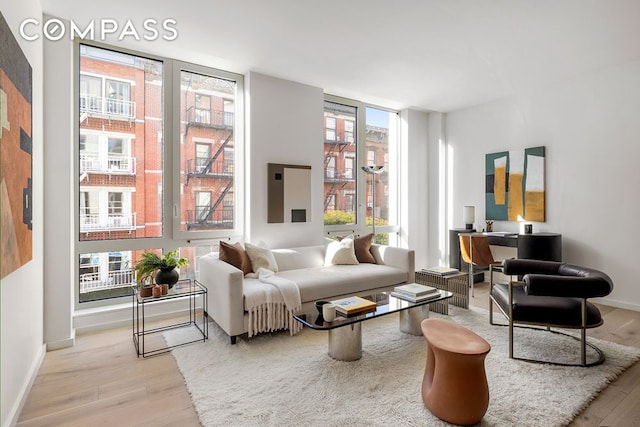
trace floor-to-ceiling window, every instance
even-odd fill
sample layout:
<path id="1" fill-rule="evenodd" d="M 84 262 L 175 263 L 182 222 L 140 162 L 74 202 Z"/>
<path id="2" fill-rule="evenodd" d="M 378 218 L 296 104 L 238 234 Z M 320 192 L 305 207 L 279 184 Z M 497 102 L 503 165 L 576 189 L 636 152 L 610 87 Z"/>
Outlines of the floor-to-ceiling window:
<path id="1" fill-rule="evenodd" d="M 398 218 L 398 172 L 397 168 L 398 150 L 398 113 L 356 101 L 327 96 L 324 105 L 324 222 L 326 231 L 341 234 L 356 230 L 373 229 L 373 220 L 375 216 L 376 242 L 395 244 Z M 379 166 L 374 174 L 364 173 L 362 166 Z"/>
<path id="2" fill-rule="evenodd" d="M 398 223 L 398 172 L 397 163 L 399 146 L 398 141 L 398 113 L 370 106 L 365 106 L 365 150 L 367 154 L 366 166 L 383 167 L 379 173 L 367 174 L 366 190 L 367 198 L 366 212 L 366 225 L 372 224 L 375 217 L 376 231 L 376 241 L 382 243 L 394 243 L 396 236 L 395 227 Z"/>
<path id="3" fill-rule="evenodd" d="M 325 137 L 324 142 L 324 163 L 325 167 L 324 180 L 324 225 L 348 225 L 356 223 L 356 206 L 352 203 L 347 203 L 347 194 L 355 194 L 357 178 L 353 173 L 353 163 L 357 154 L 356 127 L 358 107 L 351 105 L 330 101 L 325 101 L 324 108 Z M 346 172 L 349 165 L 349 173 Z"/>
<path id="4" fill-rule="evenodd" d="M 233 159 L 236 145 L 234 110 L 236 91 L 236 81 L 207 74 L 180 69 L 181 92 L 180 101 L 180 111 L 185 113 L 181 120 L 180 131 L 180 139 L 184 148 L 180 150 L 181 154 L 180 161 L 180 200 L 182 205 L 180 223 L 180 231 L 204 231 L 232 229 L 234 225 L 234 206 L 228 202 L 227 194 L 232 193 L 235 184 L 233 168 L 227 159 Z"/>
<path id="5" fill-rule="evenodd" d="M 241 163 L 239 144 L 242 115 L 242 76 L 163 58 L 123 51 L 100 45 L 82 43 L 77 45 L 78 73 L 77 216 L 78 302 L 89 302 L 130 295 L 130 286 L 135 283 L 133 266 L 143 251 L 150 250 L 161 253 L 175 248 L 192 263 L 189 269 L 180 273 L 182 278 L 192 278 L 197 270 L 197 256 L 210 250 L 211 239 L 243 234 L 240 209 L 233 196 L 239 180 L 236 174 Z"/>

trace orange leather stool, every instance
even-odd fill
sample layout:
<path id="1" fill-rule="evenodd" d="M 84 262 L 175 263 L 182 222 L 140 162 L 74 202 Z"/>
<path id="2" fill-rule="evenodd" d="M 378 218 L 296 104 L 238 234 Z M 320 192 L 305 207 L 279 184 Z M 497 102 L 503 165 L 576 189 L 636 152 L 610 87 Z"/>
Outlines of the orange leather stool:
<path id="1" fill-rule="evenodd" d="M 437 417 L 450 423 L 461 425 L 470 425 L 479 422 L 486 412 L 489 402 L 489 390 L 484 365 L 484 361 L 491 348 L 488 342 L 473 332 L 451 321 L 438 319 L 426 319 L 421 322 L 422 331 L 427 343 L 427 361 L 422 386 L 422 398 L 427 408 Z"/>

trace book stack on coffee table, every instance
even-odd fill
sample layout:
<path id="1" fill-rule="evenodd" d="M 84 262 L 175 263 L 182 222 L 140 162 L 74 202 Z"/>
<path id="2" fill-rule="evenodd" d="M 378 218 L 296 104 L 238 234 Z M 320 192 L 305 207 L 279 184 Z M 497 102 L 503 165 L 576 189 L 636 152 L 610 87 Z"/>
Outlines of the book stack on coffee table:
<path id="1" fill-rule="evenodd" d="M 440 290 L 434 287 L 430 286 L 412 283 L 394 287 L 394 292 L 391 292 L 391 296 L 412 302 L 422 302 L 431 299 L 438 298 L 440 295 Z"/>
<path id="2" fill-rule="evenodd" d="M 344 316 L 352 316 L 369 312 L 376 310 L 377 304 L 374 302 L 358 296 L 349 297 L 337 300 L 331 301 L 336 307 L 336 312 Z"/>

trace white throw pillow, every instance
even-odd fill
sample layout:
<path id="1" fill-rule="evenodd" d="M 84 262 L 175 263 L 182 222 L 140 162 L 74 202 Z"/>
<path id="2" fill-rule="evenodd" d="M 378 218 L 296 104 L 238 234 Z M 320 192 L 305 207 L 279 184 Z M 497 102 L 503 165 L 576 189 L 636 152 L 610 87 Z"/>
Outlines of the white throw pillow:
<path id="1" fill-rule="evenodd" d="M 265 268 L 274 272 L 278 272 L 278 267 L 275 259 L 272 253 L 269 249 L 254 245 L 249 243 L 245 243 L 245 250 L 251 262 L 253 272 L 257 272 L 259 268 Z"/>
<path id="2" fill-rule="evenodd" d="M 348 236 L 339 241 L 332 242 L 327 245 L 325 257 L 325 266 L 334 265 L 355 265 L 359 263 L 355 254 L 354 243 L 353 236 Z"/>

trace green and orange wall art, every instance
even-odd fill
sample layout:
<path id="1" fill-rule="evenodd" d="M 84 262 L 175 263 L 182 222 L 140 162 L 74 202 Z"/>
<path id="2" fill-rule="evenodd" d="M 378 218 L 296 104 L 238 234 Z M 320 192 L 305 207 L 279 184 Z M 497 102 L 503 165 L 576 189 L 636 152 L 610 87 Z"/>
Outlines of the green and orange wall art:
<path id="1" fill-rule="evenodd" d="M 525 149 L 521 151 L 506 151 L 486 154 L 486 186 L 485 219 L 489 220 L 545 222 L 545 146 L 540 146 Z"/>

